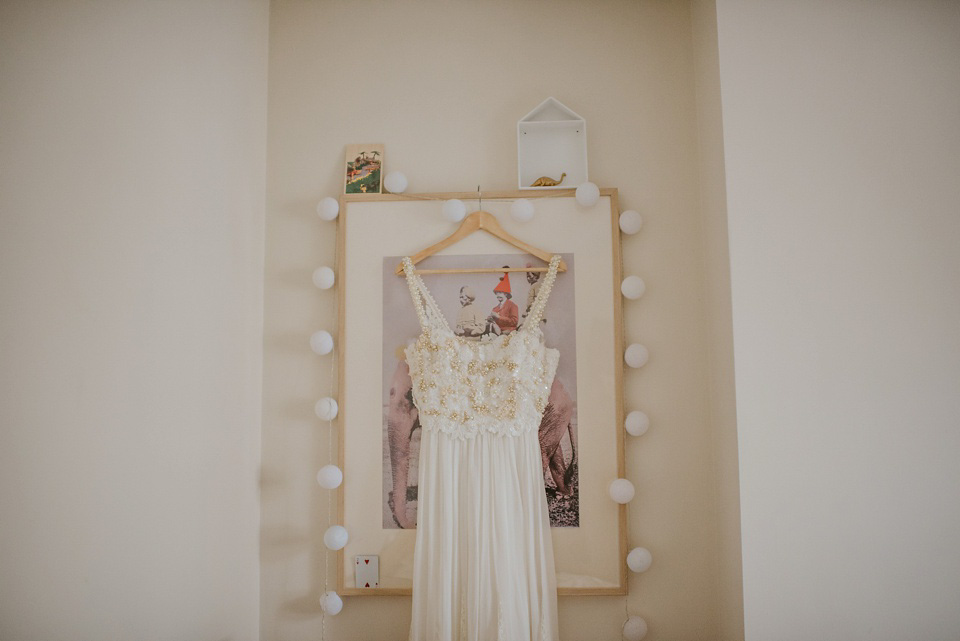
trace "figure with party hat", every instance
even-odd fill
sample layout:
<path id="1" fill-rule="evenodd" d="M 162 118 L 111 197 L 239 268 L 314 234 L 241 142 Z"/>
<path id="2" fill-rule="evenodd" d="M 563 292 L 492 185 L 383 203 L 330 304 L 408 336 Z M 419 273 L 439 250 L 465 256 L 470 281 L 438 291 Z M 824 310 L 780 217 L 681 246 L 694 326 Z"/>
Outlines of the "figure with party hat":
<path id="1" fill-rule="evenodd" d="M 510 333 L 517 329 L 519 321 L 519 308 L 511 299 L 512 295 L 508 272 L 505 272 L 493 291 L 499 303 L 492 311 L 488 318 L 490 322 L 490 329 L 494 334 Z"/>

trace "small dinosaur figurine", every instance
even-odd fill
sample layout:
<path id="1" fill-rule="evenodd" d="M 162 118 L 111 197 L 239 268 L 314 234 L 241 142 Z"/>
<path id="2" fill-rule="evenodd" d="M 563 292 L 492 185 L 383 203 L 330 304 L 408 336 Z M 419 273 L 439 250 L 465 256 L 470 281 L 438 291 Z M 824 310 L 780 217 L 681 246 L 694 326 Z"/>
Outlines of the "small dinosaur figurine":
<path id="1" fill-rule="evenodd" d="M 566 175 L 565 173 L 562 173 L 560 180 L 555 180 L 547 176 L 543 176 L 539 178 L 531 184 L 531 187 L 537 187 L 554 186 L 558 185 L 562 182 Z"/>

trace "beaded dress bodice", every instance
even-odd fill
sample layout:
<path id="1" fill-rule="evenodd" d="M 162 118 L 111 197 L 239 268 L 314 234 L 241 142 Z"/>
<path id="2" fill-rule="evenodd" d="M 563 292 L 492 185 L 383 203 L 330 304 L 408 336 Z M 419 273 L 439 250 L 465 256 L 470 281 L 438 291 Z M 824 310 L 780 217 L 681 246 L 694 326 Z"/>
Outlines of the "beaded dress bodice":
<path id="1" fill-rule="evenodd" d="M 422 331 L 417 341 L 406 348 L 405 353 L 413 385 L 412 392 L 423 429 L 440 431 L 459 439 L 469 439 L 482 432 L 515 436 L 538 429 L 547 401 L 559 359 L 559 351 L 545 346 L 540 321 L 557 273 L 560 257 L 556 254 L 551 260 L 542 285 L 522 327 L 508 334 L 502 334 L 487 342 L 468 341 L 454 333 L 408 257 L 403 259 L 404 270 L 421 325 Z"/>

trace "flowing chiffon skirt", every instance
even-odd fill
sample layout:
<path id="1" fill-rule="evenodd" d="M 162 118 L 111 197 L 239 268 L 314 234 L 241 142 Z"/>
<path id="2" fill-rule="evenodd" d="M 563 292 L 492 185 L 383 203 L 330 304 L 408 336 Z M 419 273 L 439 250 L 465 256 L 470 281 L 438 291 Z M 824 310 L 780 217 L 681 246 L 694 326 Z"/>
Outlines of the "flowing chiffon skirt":
<path id="1" fill-rule="evenodd" d="M 540 448 L 536 428 L 515 436 L 481 432 L 470 438 L 457 438 L 437 430 L 424 430 L 421 435 L 419 476 L 417 538 L 414 565 L 411 641 L 558 641 L 556 585 L 552 544 L 542 472 Z"/>

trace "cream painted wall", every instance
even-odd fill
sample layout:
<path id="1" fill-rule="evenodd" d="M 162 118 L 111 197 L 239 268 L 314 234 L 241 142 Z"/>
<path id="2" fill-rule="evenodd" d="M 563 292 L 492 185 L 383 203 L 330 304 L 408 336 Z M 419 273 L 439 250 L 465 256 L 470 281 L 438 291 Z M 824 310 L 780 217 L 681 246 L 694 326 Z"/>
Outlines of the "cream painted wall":
<path id="1" fill-rule="evenodd" d="M 691 7 L 685 2 L 482 2 L 355 3 L 278 0 L 271 7 L 267 244 L 265 302 L 261 627 L 263 641 L 309 638 L 405 639 L 409 616 L 408 598 L 349 597 L 342 613 L 323 622 L 316 600 L 327 582 L 333 585 L 335 558 L 321 544 L 335 497 L 314 483 L 316 468 L 331 460 L 328 435 L 311 411 L 317 397 L 336 392 L 333 360 L 308 351 L 309 334 L 321 328 L 336 330 L 335 291 L 317 291 L 309 279 L 317 265 L 334 263 L 335 225 L 319 221 L 312 211 L 319 197 L 339 194 L 345 144 L 376 141 L 386 143 L 386 170 L 401 169 L 410 178 L 410 192 L 511 189 L 516 186 L 516 121 L 547 96 L 554 96 L 588 119 L 590 177 L 603 186 L 619 187 L 622 207 L 640 209 L 646 220 L 642 234 L 624 239 L 624 272 L 641 274 L 649 287 L 643 300 L 625 305 L 625 338 L 646 343 L 653 356 L 644 370 L 626 374 L 627 409 L 642 408 L 653 418 L 650 433 L 627 444 L 628 474 L 640 490 L 630 509 L 630 542 L 653 551 L 653 568 L 631 579 L 629 598 L 562 598 L 560 615 L 563 639 L 618 639 L 626 610 L 647 617 L 650 639 L 714 639 L 737 632 L 736 612 L 721 624 L 721 609 L 740 600 L 721 591 L 734 589 L 739 562 L 729 537 L 736 528 L 736 484 L 735 454 L 714 455 L 718 440 L 729 437 L 730 408 L 710 408 L 733 390 L 712 391 L 722 381 L 707 346 L 709 318 L 722 317 L 724 276 L 706 283 L 704 268 L 726 260 L 716 244 L 704 258 L 705 237 L 719 222 L 704 223 L 700 211 L 704 198 L 717 205 L 715 170 L 702 166 L 699 147 L 718 143 L 697 131 L 695 54 L 715 66 L 716 51 L 693 51 Z M 706 174 L 714 187 L 701 194 L 700 176 Z"/>
<path id="2" fill-rule="evenodd" d="M 960 188 L 960 9 L 955 1 L 888 0 L 883 2 L 717 0 L 730 245 L 740 467 L 746 638 L 753 641 L 960 639 L 960 465 Z"/>
<path id="3" fill-rule="evenodd" d="M 170 639 L 251 640 L 258 638 L 258 542 L 263 254 L 268 3 L 260 1 L 71 1 L 0 2 L 0 389 L 0 639 L 15 641 Z"/>

